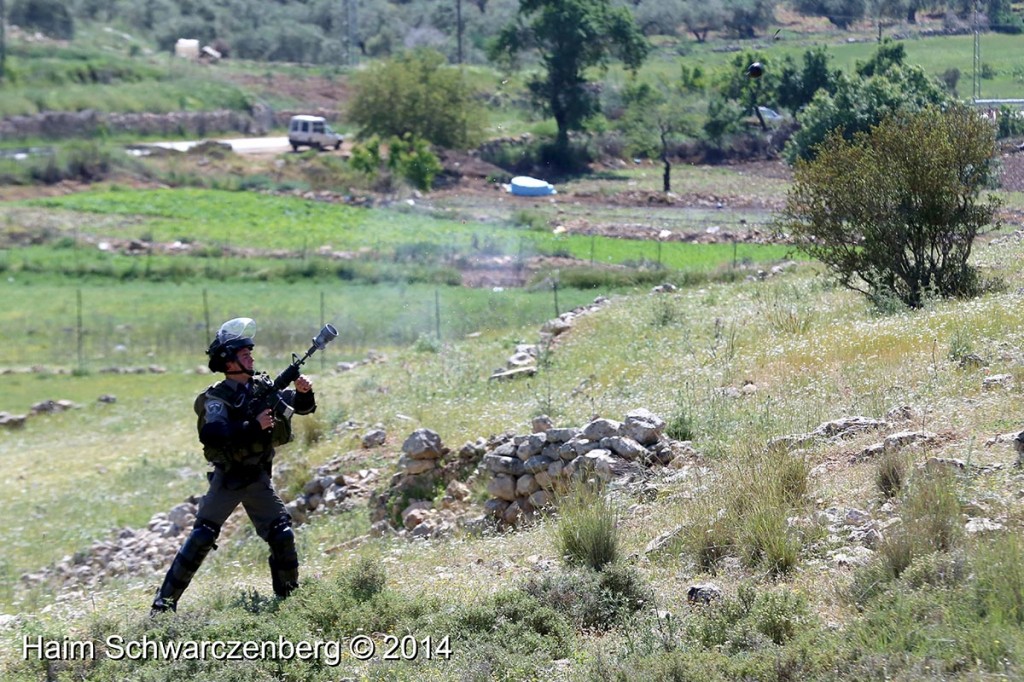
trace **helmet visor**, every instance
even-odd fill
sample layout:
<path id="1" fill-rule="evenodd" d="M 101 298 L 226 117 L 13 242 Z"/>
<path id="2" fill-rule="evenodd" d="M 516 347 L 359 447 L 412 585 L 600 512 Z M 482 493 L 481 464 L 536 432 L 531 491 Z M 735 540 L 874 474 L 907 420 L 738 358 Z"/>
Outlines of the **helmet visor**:
<path id="1" fill-rule="evenodd" d="M 250 344 L 256 332 L 256 324 L 254 320 L 250 318 L 235 318 L 224 323 L 217 332 L 217 343 L 224 345 L 247 338 Z"/>

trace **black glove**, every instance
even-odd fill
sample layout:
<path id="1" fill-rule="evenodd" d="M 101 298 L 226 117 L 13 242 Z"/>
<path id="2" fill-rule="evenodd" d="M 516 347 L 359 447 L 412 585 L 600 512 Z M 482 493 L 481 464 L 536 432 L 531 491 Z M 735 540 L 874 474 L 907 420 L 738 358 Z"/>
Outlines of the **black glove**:
<path id="1" fill-rule="evenodd" d="M 279 374 L 274 383 L 275 387 L 280 390 L 286 387 L 295 381 L 300 375 L 300 367 L 296 365 L 289 365 L 286 369 Z"/>

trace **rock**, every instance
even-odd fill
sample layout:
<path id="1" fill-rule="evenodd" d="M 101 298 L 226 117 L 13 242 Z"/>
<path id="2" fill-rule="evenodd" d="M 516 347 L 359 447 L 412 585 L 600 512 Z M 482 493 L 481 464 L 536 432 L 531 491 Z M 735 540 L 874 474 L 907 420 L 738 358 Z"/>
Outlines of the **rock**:
<path id="1" fill-rule="evenodd" d="M 430 429 L 420 428 L 409 435 L 402 446 L 402 451 L 412 459 L 440 459 L 448 450 L 443 445 L 439 435 Z"/>
<path id="2" fill-rule="evenodd" d="M 698 583 L 690 586 L 687 591 L 687 601 L 691 603 L 708 604 L 722 597 L 722 589 L 713 583 Z"/>
<path id="3" fill-rule="evenodd" d="M 505 509 L 502 515 L 502 520 L 505 524 L 514 526 L 520 521 L 524 513 L 521 505 L 519 501 L 514 501 Z"/>
<path id="4" fill-rule="evenodd" d="M 874 555 L 874 551 L 864 546 L 854 546 L 835 552 L 832 556 L 832 563 L 837 567 L 843 568 L 852 567 L 859 567 L 867 565 Z"/>
<path id="5" fill-rule="evenodd" d="M 518 352 L 509 357 L 506 363 L 507 369 L 513 369 L 530 367 L 534 367 L 536 363 L 536 358 L 531 354 L 522 352 Z"/>
<path id="6" fill-rule="evenodd" d="M 553 460 L 543 455 L 536 455 L 527 460 L 524 465 L 525 472 L 529 474 L 535 474 L 541 471 L 545 471 L 549 467 Z"/>
<path id="7" fill-rule="evenodd" d="M 517 378 L 534 376 L 538 370 L 535 366 L 529 366 L 512 369 L 496 371 L 490 375 L 489 380 L 494 380 L 498 381 L 505 380 L 509 380 Z"/>
<path id="8" fill-rule="evenodd" d="M 498 474 L 488 483 L 487 490 L 490 495 L 495 498 L 511 502 L 516 499 L 516 479 L 511 476 L 504 474 Z"/>
<path id="9" fill-rule="evenodd" d="M 528 497 L 541 488 L 532 474 L 525 474 L 517 479 L 515 491 L 516 497 Z"/>
<path id="10" fill-rule="evenodd" d="M 600 441 L 592 441 L 580 438 L 576 438 L 563 444 L 559 449 L 560 458 L 567 461 L 586 454 L 596 449 L 600 448 Z"/>
<path id="11" fill-rule="evenodd" d="M 966 533 L 975 534 L 998 531 L 1004 528 L 1003 524 L 992 520 L 988 518 L 969 518 L 965 527 Z"/>
<path id="12" fill-rule="evenodd" d="M 0 412 L 0 427 L 11 429 L 18 429 L 24 427 L 26 420 L 26 415 L 14 415 L 4 412 Z"/>
<path id="13" fill-rule="evenodd" d="M 567 313 L 563 313 L 562 315 L 545 323 L 541 328 L 541 333 L 550 335 L 554 337 L 558 336 L 570 330 L 573 325 L 573 318 Z"/>
<path id="14" fill-rule="evenodd" d="M 835 438 L 839 439 L 849 437 L 863 431 L 884 428 L 888 422 L 859 416 L 852 416 L 826 422 L 818 426 L 811 434 L 813 437 L 829 439 Z"/>
<path id="15" fill-rule="evenodd" d="M 658 441 L 665 427 L 665 421 L 646 409 L 641 408 L 628 412 L 622 426 L 622 435 L 632 439 L 643 446 L 652 445 Z"/>
<path id="16" fill-rule="evenodd" d="M 660 551 L 666 547 L 673 539 L 679 535 L 683 529 L 683 525 L 678 525 L 673 528 L 660 534 L 649 542 L 648 542 L 642 553 L 645 555 Z"/>
<path id="17" fill-rule="evenodd" d="M 565 443 L 575 438 L 580 435 L 580 430 L 573 428 L 551 428 L 546 431 L 548 442 L 556 444 L 561 443 Z"/>
<path id="18" fill-rule="evenodd" d="M 403 525 L 407 530 L 411 530 L 422 523 L 428 518 L 430 511 L 430 503 L 419 503 L 415 503 L 405 510 L 402 514 Z"/>
<path id="19" fill-rule="evenodd" d="M 553 503 L 553 498 L 550 492 L 543 490 L 538 490 L 529 496 L 528 501 L 531 506 L 537 509 L 545 509 Z"/>
<path id="20" fill-rule="evenodd" d="M 570 466 L 574 469 L 574 475 L 585 478 L 591 474 L 596 475 L 600 480 L 609 481 L 617 474 L 618 463 L 608 450 L 596 449 L 574 460 Z"/>
<path id="21" fill-rule="evenodd" d="M 195 518 L 197 509 L 196 505 L 189 503 L 182 503 L 173 507 L 168 514 L 168 520 L 180 529 L 185 529 L 191 526 Z"/>
<path id="22" fill-rule="evenodd" d="M 925 469 L 932 471 L 936 471 L 946 469 L 951 469 L 957 471 L 961 471 L 965 469 L 965 461 L 953 458 L 931 457 L 925 463 Z"/>
<path id="23" fill-rule="evenodd" d="M 323 497 L 323 505 L 328 508 L 334 508 L 347 497 L 347 493 L 344 487 L 340 486 L 335 483 L 325 490 Z"/>
<path id="24" fill-rule="evenodd" d="M 532 432 L 537 433 L 546 432 L 553 428 L 553 423 L 551 418 L 546 415 L 538 415 L 532 419 L 531 424 Z"/>
<path id="25" fill-rule="evenodd" d="M 513 476 L 519 476 L 526 473 L 524 462 L 518 458 L 501 456 L 492 453 L 485 455 L 481 461 L 481 466 L 492 473 L 499 474 L 507 474 Z"/>
<path id="26" fill-rule="evenodd" d="M 502 518 L 506 510 L 510 505 L 510 502 L 502 499 L 493 498 L 486 501 L 484 505 L 484 510 L 487 515 L 498 518 Z"/>
<path id="27" fill-rule="evenodd" d="M 937 435 L 933 433 L 924 431 L 901 431 L 896 433 L 891 434 L 884 439 L 883 444 L 886 451 L 898 450 L 912 445 L 925 444 L 935 441 L 937 439 Z"/>
<path id="28" fill-rule="evenodd" d="M 97 402 L 105 404 L 113 404 L 117 402 L 116 396 L 109 394 L 104 394 L 97 397 Z"/>
<path id="29" fill-rule="evenodd" d="M 867 512 L 853 508 L 852 508 L 846 511 L 844 518 L 845 523 L 849 525 L 863 525 L 871 520 L 871 516 Z"/>
<path id="30" fill-rule="evenodd" d="M 605 438 L 615 437 L 619 435 L 620 423 L 613 420 L 598 418 L 587 424 L 583 429 L 582 436 L 588 440 L 598 442 Z"/>
<path id="31" fill-rule="evenodd" d="M 396 534 L 395 530 L 387 520 L 380 520 L 375 522 L 370 526 L 369 533 L 370 537 L 383 537 L 392 536 Z"/>
<path id="32" fill-rule="evenodd" d="M 302 525 L 307 522 L 308 518 L 304 508 L 299 500 L 292 500 L 285 505 L 286 510 L 291 518 L 293 523 L 296 527 Z"/>
<path id="33" fill-rule="evenodd" d="M 547 470 L 534 473 L 534 477 L 539 487 L 544 490 L 550 490 L 553 486 L 553 479 L 550 475 Z"/>
<path id="34" fill-rule="evenodd" d="M 367 449 L 383 446 L 385 444 L 387 436 L 386 431 L 382 429 L 372 429 L 362 436 L 362 448 Z"/>
<path id="35" fill-rule="evenodd" d="M 398 461 L 399 468 L 403 469 L 405 474 L 412 476 L 420 475 L 429 472 L 437 467 L 436 460 L 432 459 L 414 459 L 404 455 Z"/>
<path id="36" fill-rule="evenodd" d="M 469 487 L 463 483 L 456 480 L 451 480 L 446 488 L 446 494 L 459 501 L 467 501 L 471 498 L 472 493 Z"/>
<path id="37" fill-rule="evenodd" d="M 619 436 L 614 437 L 607 438 L 600 440 L 600 447 L 611 451 L 623 458 L 631 461 L 645 458 L 649 453 L 641 444 L 631 437 Z"/>
<path id="38" fill-rule="evenodd" d="M 982 382 L 982 388 L 988 390 L 999 388 L 1004 388 L 1010 386 L 1013 382 L 1013 375 L 1009 374 L 996 374 L 984 378 Z"/>
<path id="39" fill-rule="evenodd" d="M 546 434 L 542 432 L 540 433 L 534 433 L 527 437 L 518 447 L 516 451 L 516 455 L 520 460 L 525 461 L 541 453 L 547 441 Z"/>

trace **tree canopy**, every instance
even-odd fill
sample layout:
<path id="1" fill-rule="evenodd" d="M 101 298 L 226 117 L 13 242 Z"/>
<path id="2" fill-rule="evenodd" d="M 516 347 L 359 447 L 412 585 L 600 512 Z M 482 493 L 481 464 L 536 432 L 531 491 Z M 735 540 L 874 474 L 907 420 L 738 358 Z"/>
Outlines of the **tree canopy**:
<path id="1" fill-rule="evenodd" d="M 793 237 L 799 248 L 825 264 L 844 286 L 862 292 L 876 302 L 895 298 L 912 308 L 921 307 L 929 296 L 970 296 L 979 290 L 978 274 L 968 262 L 976 235 L 994 220 L 998 202 L 993 196 L 982 202 L 980 195 L 994 170 L 994 127 L 969 106 L 956 104 L 945 108 L 930 105 L 919 111 L 902 110 L 889 114 L 878 125 L 846 139 L 838 129 L 827 136 L 814 159 L 796 162 L 793 183 L 777 225 Z"/>
<path id="2" fill-rule="evenodd" d="M 421 49 L 375 63 L 355 76 L 353 94 L 347 113 L 348 120 L 359 127 L 360 136 L 402 137 L 408 133 L 443 147 L 460 149 L 472 147 L 483 137 L 484 113 L 457 68 L 448 66 L 443 55 L 433 50 Z"/>
<path id="3" fill-rule="evenodd" d="M 627 8 L 614 6 L 610 0 L 522 0 L 517 21 L 503 29 L 491 50 L 491 58 L 514 65 L 519 54 L 533 48 L 539 53 L 544 74 L 531 78 L 528 85 L 535 105 L 546 114 L 554 117 L 558 129 L 555 147 L 564 152 L 568 150 L 568 132 L 582 129 L 584 122 L 599 111 L 599 102 L 596 91 L 587 79 L 587 70 L 594 67 L 606 67 L 612 58 L 619 58 L 631 71 L 638 69 L 648 54 L 649 46 Z"/>

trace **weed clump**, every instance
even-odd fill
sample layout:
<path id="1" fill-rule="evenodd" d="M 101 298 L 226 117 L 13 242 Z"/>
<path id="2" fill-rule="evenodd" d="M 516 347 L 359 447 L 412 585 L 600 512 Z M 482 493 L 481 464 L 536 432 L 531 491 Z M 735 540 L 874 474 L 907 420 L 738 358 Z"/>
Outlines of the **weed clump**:
<path id="1" fill-rule="evenodd" d="M 556 542 L 559 555 L 568 567 L 583 566 L 599 572 L 607 565 L 615 562 L 619 555 L 619 541 L 616 512 L 609 502 L 602 496 L 599 488 L 589 484 L 583 484 L 572 489 L 561 501 L 559 507 L 560 516 L 556 532 Z"/>

